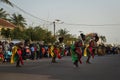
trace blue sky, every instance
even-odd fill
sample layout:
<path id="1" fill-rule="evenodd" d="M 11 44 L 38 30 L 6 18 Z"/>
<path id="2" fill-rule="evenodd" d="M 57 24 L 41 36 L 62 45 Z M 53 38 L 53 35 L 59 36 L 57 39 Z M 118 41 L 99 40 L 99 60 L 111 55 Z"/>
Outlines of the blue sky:
<path id="1" fill-rule="evenodd" d="M 61 22 L 73 24 L 81 24 L 94 25 L 111 24 L 120 24 L 120 0 L 10 0 L 14 3 L 21 8 L 27 12 L 28 12 L 33 15 L 42 19 L 50 21 L 55 21 L 53 20 L 57 19 L 61 20 Z M 87 26 L 73 25 L 57 24 L 56 27 L 56 31 L 61 28 L 63 29 L 66 28 L 69 32 L 70 33 L 74 35 L 79 35 L 79 31 L 83 31 L 85 33 L 93 32 L 97 32 L 98 34 L 105 35 L 107 39 L 108 43 L 120 43 L 120 37 L 119 39 L 120 29 L 120 25 L 116 26 Z M 48 28 L 48 30 L 53 31 L 53 25 L 50 25 L 43 21 L 38 20 L 31 17 L 26 14 L 25 14 L 21 11 L 15 8 L 11 8 L 8 6 L 2 3 L 0 3 L 0 7 L 1 7 L 5 8 L 8 12 L 12 13 L 14 12 L 23 14 L 23 16 L 25 16 L 27 21 L 29 25 L 37 25 L 39 24 L 44 26 L 46 25 L 48 26 L 44 28 Z"/>

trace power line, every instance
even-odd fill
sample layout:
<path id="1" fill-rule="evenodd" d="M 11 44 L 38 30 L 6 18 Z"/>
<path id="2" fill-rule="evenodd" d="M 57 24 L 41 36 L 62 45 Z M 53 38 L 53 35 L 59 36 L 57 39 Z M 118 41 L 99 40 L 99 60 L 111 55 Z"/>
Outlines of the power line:
<path id="1" fill-rule="evenodd" d="M 120 24 L 77 24 L 67 23 L 63 23 L 63 24 L 67 25 L 80 26 L 120 26 Z"/>
<path id="2" fill-rule="evenodd" d="M 64 22 L 62 23 L 56 23 L 58 24 L 62 24 L 74 26 L 120 26 L 120 24 L 80 24 L 68 23 Z M 48 22 L 49 23 L 53 23 L 53 21 L 51 21 L 45 20 L 35 16 L 30 13 L 19 7 L 15 4 L 12 2 L 10 2 L 14 5 L 12 6 L 15 7 L 24 13 L 32 17 L 41 21 Z"/>
<path id="3" fill-rule="evenodd" d="M 15 4 L 11 2 L 13 5 L 15 7 L 24 13 L 28 15 L 41 21 L 43 21 L 51 23 L 50 21 L 42 19 L 33 15 L 19 7 Z"/>

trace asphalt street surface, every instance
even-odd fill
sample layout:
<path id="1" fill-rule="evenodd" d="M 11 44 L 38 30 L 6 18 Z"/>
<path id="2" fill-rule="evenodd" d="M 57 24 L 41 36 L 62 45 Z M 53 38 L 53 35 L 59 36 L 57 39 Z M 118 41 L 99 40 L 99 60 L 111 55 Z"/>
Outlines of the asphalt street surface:
<path id="1" fill-rule="evenodd" d="M 57 62 L 59 63 L 51 63 L 51 58 L 45 58 L 38 60 L 32 60 L 34 61 L 28 60 L 24 61 L 24 65 L 21 67 L 15 67 L 15 64 L 6 63 L 2 64 L 0 64 L 0 80 L 120 80 L 120 54 L 116 54 L 118 55 L 113 55 L 97 56 L 96 55 L 94 59 L 91 58 L 91 64 L 85 64 L 87 57 L 82 57 L 83 64 L 79 64 L 79 67 L 77 68 L 73 66 L 71 59 L 72 58 L 68 56 L 66 57 L 62 57 L 62 59 L 58 60 L 57 58 Z"/>

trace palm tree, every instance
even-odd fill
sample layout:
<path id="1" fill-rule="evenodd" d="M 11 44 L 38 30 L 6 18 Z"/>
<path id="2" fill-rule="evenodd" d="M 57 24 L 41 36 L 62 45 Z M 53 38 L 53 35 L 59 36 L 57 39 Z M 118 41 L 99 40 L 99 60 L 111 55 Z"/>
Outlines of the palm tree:
<path id="1" fill-rule="evenodd" d="M 6 13 L 6 10 L 5 12 L 3 8 L 0 8 L 0 18 L 5 19 L 7 19 L 7 16 L 10 14 Z"/>
<path id="2" fill-rule="evenodd" d="M 0 18 L 5 19 L 7 20 L 7 16 L 9 16 L 8 12 L 7 14 L 6 11 L 5 12 L 3 8 L 1 8 L 0 11 Z"/>
<path id="3" fill-rule="evenodd" d="M 24 17 L 20 14 L 16 15 L 17 14 L 12 14 L 12 17 L 10 17 L 10 21 L 15 25 L 21 29 L 24 29 L 26 24 L 26 21 Z"/>
<path id="4" fill-rule="evenodd" d="M 101 39 L 101 43 L 107 42 L 106 41 L 106 37 L 101 35 L 101 36 L 98 37 Z"/>
<path id="5" fill-rule="evenodd" d="M 58 33 L 59 39 L 62 38 L 65 40 L 62 42 L 67 43 L 69 41 L 74 41 L 75 39 L 76 38 L 67 32 L 70 32 L 65 29 L 61 29 L 57 31 L 59 32 Z"/>
<path id="6" fill-rule="evenodd" d="M 58 29 L 58 33 L 59 35 L 57 36 L 62 36 L 63 37 L 68 34 L 69 31 L 65 30 L 67 29 L 60 29 L 59 31 Z"/>
<path id="7" fill-rule="evenodd" d="M 0 0 L 0 2 L 6 3 L 7 4 L 13 7 L 13 4 L 8 0 Z"/>

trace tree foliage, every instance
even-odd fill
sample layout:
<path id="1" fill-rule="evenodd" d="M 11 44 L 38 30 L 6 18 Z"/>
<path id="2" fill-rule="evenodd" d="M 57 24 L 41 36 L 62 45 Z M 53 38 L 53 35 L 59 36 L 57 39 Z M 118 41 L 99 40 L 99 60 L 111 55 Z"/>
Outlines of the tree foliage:
<path id="1" fill-rule="evenodd" d="M 101 39 L 101 43 L 105 43 L 107 41 L 105 36 L 102 36 L 102 35 L 98 37 Z"/>
<path id="2" fill-rule="evenodd" d="M 2 8 L 0 8 L 0 18 L 5 19 L 7 19 L 7 17 L 9 14 Z"/>
<path id="3" fill-rule="evenodd" d="M 46 44 L 55 42 L 55 39 L 54 39 L 52 34 L 51 31 L 48 31 L 44 29 L 39 26 L 35 27 L 34 28 L 32 27 L 27 28 L 23 31 L 22 31 L 17 27 L 13 30 L 11 32 L 11 36 L 10 34 L 11 39 L 21 39 L 25 40 L 38 41 L 44 41 Z M 3 32 L 4 34 L 4 30 L 3 28 Z M 3 34 L 2 33 L 2 35 L 3 35 Z"/>
<path id="4" fill-rule="evenodd" d="M 13 4 L 9 1 L 11 0 L 0 0 L 0 2 L 6 3 L 7 4 L 13 7 Z"/>
<path id="5" fill-rule="evenodd" d="M 66 45 L 68 41 L 75 41 L 76 39 L 74 36 L 68 33 L 69 31 L 66 29 L 60 29 L 59 31 L 58 29 L 58 33 L 57 31 L 59 39 L 63 39 L 62 43 L 63 41 Z M 60 40 L 60 42 L 61 42 L 61 41 Z"/>
<path id="6" fill-rule="evenodd" d="M 1 36 L 2 34 L 5 38 L 9 38 L 11 34 L 11 32 L 9 28 L 6 29 L 2 28 L 1 31 Z"/>
<path id="7" fill-rule="evenodd" d="M 24 29 L 25 27 L 26 24 L 27 26 L 25 18 L 20 14 L 14 14 L 16 13 L 12 14 L 12 16 L 10 18 L 10 22 L 11 22 L 15 25 L 21 29 Z"/>

